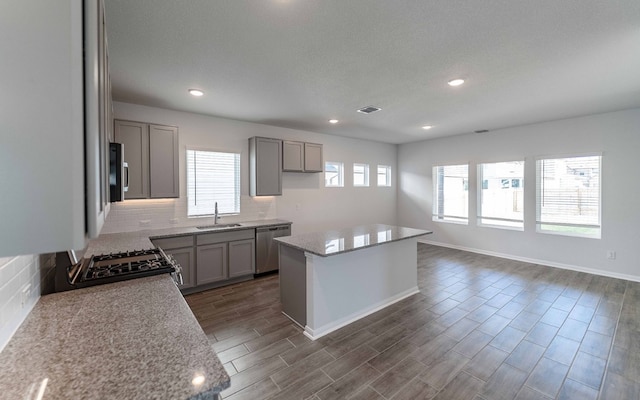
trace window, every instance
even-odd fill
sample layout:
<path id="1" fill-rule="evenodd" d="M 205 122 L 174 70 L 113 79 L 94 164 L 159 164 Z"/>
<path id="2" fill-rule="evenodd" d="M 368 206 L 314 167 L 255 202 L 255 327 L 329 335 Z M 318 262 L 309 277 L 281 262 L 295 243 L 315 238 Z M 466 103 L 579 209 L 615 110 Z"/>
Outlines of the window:
<path id="1" fill-rule="evenodd" d="M 215 205 L 217 201 L 219 214 L 236 214 L 240 212 L 240 154 L 227 152 L 219 152 L 187 149 L 187 186 L 188 216 L 205 216 L 214 214 Z"/>
<path id="2" fill-rule="evenodd" d="M 357 187 L 369 187 L 369 164 L 357 164 L 357 163 L 353 165 L 353 185 Z"/>
<path id="3" fill-rule="evenodd" d="M 325 187 L 344 187 L 343 179 L 344 181 L 344 170 L 343 163 L 337 162 L 325 162 Z"/>
<path id="4" fill-rule="evenodd" d="M 536 164 L 537 188 L 537 228 L 539 232 L 559 234 L 564 235 L 600 238 L 601 225 L 600 221 L 601 175 L 601 155 L 596 155 L 561 158 L 538 159 Z"/>
<path id="5" fill-rule="evenodd" d="M 378 165 L 378 186 L 390 187 L 391 185 L 391 167 L 389 166 L 382 165 Z"/>
<path id="6" fill-rule="evenodd" d="M 479 198 L 478 221 L 480 225 L 524 229 L 523 219 L 524 171 L 524 161 L 514 161 L 512 162 L 486 163 L 478 165 L 478 172 L 481 189 Z"/>
<path id="7" fill-rule="evenodd" d="M 433 166 L 434 195 L 433 208 L 433 221 L 468 223 L 468 164 L 464 165 L 437 166 Z"/>

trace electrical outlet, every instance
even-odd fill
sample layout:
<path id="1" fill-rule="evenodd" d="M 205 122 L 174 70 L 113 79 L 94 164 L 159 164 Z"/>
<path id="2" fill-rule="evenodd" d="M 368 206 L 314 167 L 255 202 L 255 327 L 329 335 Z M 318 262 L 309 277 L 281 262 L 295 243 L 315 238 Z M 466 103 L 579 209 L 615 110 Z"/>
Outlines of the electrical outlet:
<path id="1" fill-rule="evenodd" d="M 611 250 L 609 250 L 606 255 L 607 257 L 607 259 L 614 260 L 616 259 L 616 252 Z"/>
<path id="2" fill-rule="evenodd" d="M 173 218 L 169 220 L 170 224 L 177 224 L 178 222 L 178 218 Z"/>
<path id="3" fill-rule="evenodd" d="M 151 220 L 140 220 L 139 223 L 140 227 L 149 227 L 151 222 Z"/>
<path id="4" fill-rule="evenodd" d="M 26 284 L 21 291 L 21 308 L 24 308 L 26 305 L 29 299 L 31 290 L 31 286 L 30 284 Z"/>

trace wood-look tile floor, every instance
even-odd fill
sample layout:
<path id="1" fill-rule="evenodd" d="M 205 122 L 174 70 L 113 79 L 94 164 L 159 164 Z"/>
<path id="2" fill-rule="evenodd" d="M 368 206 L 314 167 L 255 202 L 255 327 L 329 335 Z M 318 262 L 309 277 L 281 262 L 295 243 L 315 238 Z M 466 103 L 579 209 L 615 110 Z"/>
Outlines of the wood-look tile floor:
<path id="1" fill-rule="evenodd" d="M 459 399 L 463 400 L 524 399 L 628 400 L 640 398 L 640 283 L 541 266 L 418 243 L 418 279 L 421 292 L 315 341 L 307 339 L 300 329 L 280 313 L 278 275 L 187 296 L 187 300 L 231 377 L 231 387 L 222 393 L 224 399 L 369 399 Z"/>

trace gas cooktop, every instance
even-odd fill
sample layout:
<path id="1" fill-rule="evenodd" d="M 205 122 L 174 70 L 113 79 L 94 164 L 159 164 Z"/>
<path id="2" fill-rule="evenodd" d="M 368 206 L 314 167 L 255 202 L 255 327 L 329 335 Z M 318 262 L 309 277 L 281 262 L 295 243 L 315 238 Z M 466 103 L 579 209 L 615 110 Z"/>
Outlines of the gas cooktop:
<path id="1" fill-rule="evenodd" d="M 100 255 L 96 255 L 79 263 L 73 264 L 66 268 L 66 279 L 56 279 L 56 291 L 73 289 L 101 284 L 111 283 L 120 281 L 165 273 L 171 273 L 177 284 L 182 284 L 181 267 L 172 257 L 167 255 L 159 248 L 138 250 Z"/>

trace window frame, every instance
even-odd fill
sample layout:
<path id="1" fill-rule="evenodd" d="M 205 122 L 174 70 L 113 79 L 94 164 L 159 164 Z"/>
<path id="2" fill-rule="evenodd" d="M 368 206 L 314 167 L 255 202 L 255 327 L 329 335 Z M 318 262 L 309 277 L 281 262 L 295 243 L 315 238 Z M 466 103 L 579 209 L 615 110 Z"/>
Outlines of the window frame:
<path id="1" fill-rule="evenodd" d="M 335 161 L 325 161 L 324 169 L 325 187 L 328 188 L 339 188 L 344 187 L 344 163 Z M 327 179 L 327 169 L 330 164 L 336 165 L 338 170 L 337 172 L 338 176 L 338 183 L 333 185 L 329 185 Z"/>
<path id="2" fill-rule="evenodd" d="M 233 168 L 234 170 L 234 207 L 232 211 L 221 212 L 217 215 L 239 215 L 241 211 L 242 163 L 242 152 L 237 150 L 219 149 L 196 147 L 186 147 L 185 152 L 186 195 L 187 207 L 186 213 L 188 218 L 204 218 L 211 217 L 216 213 L 212 208 L 210 213 L 190 213 L 192 199 L 191 194 L 190 170 L 189 161 L 190 157 L 189 152 L 204 152 L 213 153 L 230 154 L 235 156 Z M 197 182 L 192 183 L 197 186 Z"/>
<path id="3" fill-rule="evenodd" d="M 462 164 L 453 164 L 433 165 L 432 168 L 433 193 L 432 202 L 432 221 L 465 225 L 469 225 L 469 191 L 469 177 L 470 163 L 469 162 Z M 467 192 L 466 197 L 466 216 L 445 215 L 445 214 L 440 215 L 437 211 L 438 205 L 438 189 L 437 168 L 454 167 L 466 166 L 466 178 L 463 178 L 463 186 L 466 179 L 466 188 L 462 190 Z M 442 206 L 444 210 L 444 204 Z"/>
<path id="4" fill-rule="evenodd" d="M 385 165 L 377 165 L 377 186 L 380 187 L 390 187 L 392 186 L 391 177 L 391 166 Z M 385 184 L 380 185 L 380 171 L 381 167 L 385 169 Z"/>
<path id="5" fill-rule="evenodd" d="M 537 233 L 563 236 L 596 239 L 601 239 L 602 231 L 602 172 L 603 156 L 601 152 L 592 152 L 590 153 L 580 153 L 544 156 L 536 157 L 535 174 L 536 172 L 536 192 L 535 196 L 536 204 L 536 215 L 535 224 Z M 550 222 L 542 221 L 541 213 L 542 211 L 542 193 L 544 190 L 544 182 L 540 166 L 542 161 L 549 160 L 580 158 L 585 157 L 598 157 L 598 194 L 597 199 L 598 213 L 597 217 L 598 221 L 597 225 L 556 222 Z M 544 229 L 544 225 L 560 227 L 587 228 L 596 229 L 595 233 L 586 233 L 556 230 Z"/>
<path id="6" fill-rule="evenodd" d="M 477 225 L 480 227 L 484 227 L 511 230 L 520 231 L 524 231 L 525 208 L 526 198 L 524 190 L 525 172 L 526 159 L 520 160 L 499 161 L 485 162 L 481 162 L 477 163 L 477 206 L 476 213 Z M 522 175 L 518 178 L 509 178 L 510 182 L 510 188 L 513 188 L 513 179 L 519 179 L 519 186 L 522 190 L 522 219 L 520 220 L 506 218 L 483 216 L 482 206 L 483 202 L 484 181 L 483 166 L 493 164 L 499 164 L 518 163 L 516 162 L 522 163 Z M 507 225 L 502 225 L 498 223 L 493 223 L 483 222 L 484 220 L 497 221 L 502 221 L 508 223 L 520 224 L 519 226 Z"/>
<path id="7" fill-rule="evenodd" d="M 369 164 L 363 163 L 353 163 L 353 186 L 356 187 L 368 187 L 370 186 L 369 171 Z M 356 167 L 364 167 L 363 175 L 364 184 L 356 184 Z"/>

